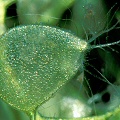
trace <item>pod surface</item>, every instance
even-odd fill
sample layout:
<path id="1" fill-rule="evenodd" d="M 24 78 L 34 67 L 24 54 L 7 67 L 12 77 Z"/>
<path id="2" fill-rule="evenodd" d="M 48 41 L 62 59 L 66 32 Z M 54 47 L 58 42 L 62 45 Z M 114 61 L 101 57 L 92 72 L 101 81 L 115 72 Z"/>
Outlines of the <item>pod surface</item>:
<path id="1" fill-rule="evenodd" d="M 27 112 L 32 111 L 39 105 L 40 105 L 50 98 L 56 91 L 75 75 L 79 68 L 83 68 L 84 51 L 87 47 L 87 43 L 84 41 L 78 38 L 72 34 L 66 31 L 60 30 L 60 29 L 47 26 L 37 25 L 30 25 L 26 26 L 22 26 L 11 29 L 0 38 L 0 95 L 5 101 L 11 105 L 16 108 Z"/>

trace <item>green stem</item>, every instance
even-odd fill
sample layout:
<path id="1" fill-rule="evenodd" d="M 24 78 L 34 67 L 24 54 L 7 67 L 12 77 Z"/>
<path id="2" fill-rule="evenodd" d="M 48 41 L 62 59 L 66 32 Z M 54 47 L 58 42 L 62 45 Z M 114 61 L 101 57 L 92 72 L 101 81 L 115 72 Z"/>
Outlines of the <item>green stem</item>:
<path id="1" fill-rule="evenodd" d="M 35 116 L 35 112 L 31 112 L 28 114 L 27 112 L 28 117 L 29 115 L 30 120 L 36 120 Z"/>
<path id="2" fill-rule="evenodd" d="M 37 108 L 39 107 L 36 107 L 36 109 L 28 113 L 28 115 L 30 118 L 30 120 L 37 120 L 37 116 L 36 118 L 37 114 Z"/>
<path id="3" fill-rule="evenodd" d="M 35 117 L 35 112 L 32 112 L 29 114 L 30 120 L 36 120 Z"/>

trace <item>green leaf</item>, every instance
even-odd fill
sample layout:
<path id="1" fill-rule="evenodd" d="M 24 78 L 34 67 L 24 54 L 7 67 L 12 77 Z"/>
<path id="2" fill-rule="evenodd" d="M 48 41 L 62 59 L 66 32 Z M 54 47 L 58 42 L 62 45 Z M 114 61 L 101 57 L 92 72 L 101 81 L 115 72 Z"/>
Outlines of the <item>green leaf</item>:
<path id="1" fill-rule="evenodd" d="M 22 26 L 12 29 L 3 35 L 0 40 L 0 92 L 0 96 L 8 103 L 14 107 L 21 110 L 28 112 L 34 111 L 37 106 L 42 104 L 46 101 L 62 86 L 74 76 L 79 68 L 82 72 L 83 70 L 84 51 L 87 49 L 87 43 L 68 32 L 60 29 L 47 26 L 39 25 L 30 25 L 26 26 Z"/>

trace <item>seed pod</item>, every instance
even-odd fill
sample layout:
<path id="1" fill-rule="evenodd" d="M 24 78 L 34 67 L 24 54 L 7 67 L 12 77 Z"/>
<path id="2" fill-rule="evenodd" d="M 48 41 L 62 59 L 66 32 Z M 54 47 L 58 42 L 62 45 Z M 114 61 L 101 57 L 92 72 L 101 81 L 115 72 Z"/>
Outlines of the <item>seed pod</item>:
<path id="1" fill-rule="evenodd" d="M 29 25 L 27 26 L 22 26 L 11 29 L 0 38 L 0 92 L 0 96 L 8 103 L 14 107 L 21 110 L 28 112 L 34 111 L 35 108 L 43 103 L 49 99 L 55 92 L 75 75 L 79 68 L 83 70 L 84 51 L 87 47 L 87 43 L 68 32 L 60 29 L 47 26 L 39 25 Z"/>

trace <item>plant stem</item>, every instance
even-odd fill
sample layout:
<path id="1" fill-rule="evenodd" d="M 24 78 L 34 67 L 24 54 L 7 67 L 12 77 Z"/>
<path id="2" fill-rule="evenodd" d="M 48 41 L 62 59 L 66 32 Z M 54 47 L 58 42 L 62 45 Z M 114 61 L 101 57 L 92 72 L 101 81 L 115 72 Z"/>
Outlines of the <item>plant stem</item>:
<path id="1" fill-rule="evenodd" d="M 36 109 L 26 114 L 30 117 L 30 120 L 37 120 L 37 116 L 36 118 L 37 114 L 37 110 L 38 106 L 37 105 Z"/>
<path id="2" fill-rule="evenodd" d="M 30 120 L 35 120 L 35 116 L 34 112 L 31 112 L 29 116 L 30 118 Z"/>

